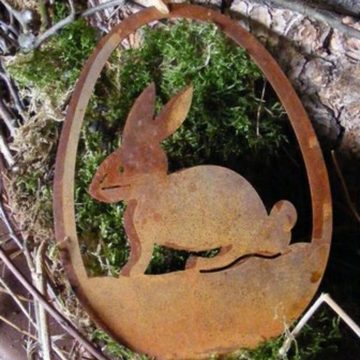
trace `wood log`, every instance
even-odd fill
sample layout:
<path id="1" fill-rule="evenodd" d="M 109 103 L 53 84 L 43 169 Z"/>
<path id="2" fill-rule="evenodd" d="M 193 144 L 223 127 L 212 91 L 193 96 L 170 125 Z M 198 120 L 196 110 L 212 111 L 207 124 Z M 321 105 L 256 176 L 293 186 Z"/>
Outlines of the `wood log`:
<path id="1" fill-rule="evenodd" d="M 245 0 L 234 0 L 231 5 L 229 11 L 232 17 L 236 18 L 264 43 L 281 65 L 299 94 L 313 122 L 315 128 L 324 146 L 333 148 L 338 147 L 344 153 L 360 157 L 360 40 L 352 38 L 322 22 L 316 21 L 299 13 L 280 8 L 270 7 L 261 1 Z M 360 30 L 360 22 L 350 17 L 344 17 L 343 22 Z"/>

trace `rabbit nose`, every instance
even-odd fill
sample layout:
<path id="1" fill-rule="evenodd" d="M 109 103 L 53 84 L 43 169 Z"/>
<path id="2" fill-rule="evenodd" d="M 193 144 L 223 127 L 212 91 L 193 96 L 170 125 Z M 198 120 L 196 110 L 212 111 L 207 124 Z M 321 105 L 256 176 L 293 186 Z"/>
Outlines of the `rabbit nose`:
<path id="1" fill-rule="evenodd" d="M 113 203 L 114 201 L 111 195 L 111 191 L 109 194 L 109 191 L 105 189 L 105 190 L 100 187 L 95 185 L 93 187 L 91 183 L 89 190 L 91 197 L 98 201 L 108 203 Z"/>

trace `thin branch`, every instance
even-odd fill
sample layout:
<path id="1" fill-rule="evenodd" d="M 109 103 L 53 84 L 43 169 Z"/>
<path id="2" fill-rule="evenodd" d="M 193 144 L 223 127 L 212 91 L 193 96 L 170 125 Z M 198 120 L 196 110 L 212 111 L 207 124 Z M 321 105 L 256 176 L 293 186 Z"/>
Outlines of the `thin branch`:
<path id="1" fill-rule="evenodd" d="M 13 81 L 9 75 L 8 74 L 4 66 L 0 60 L 0 76 L 6 84 L 12 98 L 14 102 L 16 110 L 22 115 L 22 113 L 25 107 L 21 99 L 20 98 L 19 93 Z"/>
<path id="2" fill-rule="evenodd" d="M 92 15 L 98 12 L 106 9 L 110 7 L 112 7 L 121 6 L 125 4 L 125 0 L 113 0 L 106 2 L 90 8 L 81 13 L 78 14 L 78 16 L 83 17 L 87 17 Z"/>
<path id="3" fill-rule="evenodd" d="M 350 37 L 356 38 L 360 40 L 360 31 L 342 22 L 342 17 L 332 12 L 314 7 L 304 2 L 297 2 L 290 0 L 255 0 L 259 3 L 274 7 L 287 9 L 301 14 L 306 17 L 309 17 L 322 22 Z"/>
<path id="4" fill-rule="evenodd" d="M 0 51 L 1 49 L 0 55 L 5 55 L 10 53 L 13 49 L 17 49 L 19 46 L 18 41 L 18 37 L 11 36 L 11 34 L 7 34 L 7 33 L 1 26 L 0 28 Z"/>
<path id="5" fill-rule="evenodd" d="M 33 301 L 20 295 L 18 295 L 12 292 L 12 290 L 8 288 L 4 289 L 0 288 L 0 292 L 3 292 L 11 296 L 20 308 L 21 310 L 30 321 L 30 322 L 35 328 L 36 330 L 36 325 L 33 321 L 29 313 L 20 302 L 17 301 L 20 300 L 25 301 L 30 303 Z M 51 340 L 52 346 L 54 351 L 58 356 L 61 360 L 68 360 L 63 353 L 59 347 L 55 344 L 56 338 L 56 336 L 55 336 L 51 338 Z M 4 318 L 1 319 L 8 324 L 10 326 L 11 326 L 21 333 L 29 337 L 29 333 L 22 330 L 8 320 Z M 34 337 L 34 336 L 30 334 L 30 337 L 34 340 L 38 341 L 38 339 Z M 0 276 L 0 281 L 4 280 Z"/>
<path id="6" fill-rule="evenodd" d="M 10 33 L 11 33 L 17 37 L 19 34 L 19 33 L 15 27 L 9 24 L 7 24 L 3 21 L 0 20 L 0 27 L 2 27 L 2 28 L 5 32 L 9 34 Z"/>
<path id="7" fill-rule="evenodd" d="M 6 141 L 5 140 L 5 136 L 1 128 L 0 130 L 0 151 L 4 158 L 9 168 L 11 168 L 14 166 L 15 162 L 15 161 L 10 151 Z"/>
<path id="8" fill-rule="evenodd" d="M 17 268 L 6 254 L 0 246 L 0 258 L 8 268 L 25 288 L 33 297 L 35 299 L 41 303 L 46 310 L 59 324 L 66 331 L 78 341 L 81 343 L 85 350 L 89 352 L 92 355 L 98 360 L 108 360 L 101 352 L 94 347 L 90 341 L 86 339 L 83 335 L 79 333 L 69 320 L 66 319 L 61 313 L 48 303 L 46 299 L 42 296 L 38 290 L 28 282 L 24 276 Z"/>
<path id="9" fill-rule="evenodd" d="M 24 335 L 31 338 L 32 339 L 36 341 L 38 341 L 38 340 L 35 336 L 28 332 L 22 329 L 4 317 L 0 315 L 0 320 L 2 321 Z"/>
<path id="10" fill-rule="evenodd" d="M 15 119 L 10 113 L 2 99 L 0 97 L 0 117 L 4 122 L 9 131 L 11 136 L 14 137 L 16 132 L 15 128 L 16 124 L 16 120 Z"/>
<path id="11" fill-rule="evenodd" d="M 25 31 L 27 31 L 28 28 L 27 23 L 24 19 L 21 13 L 13 8 L 13 7 L 4 0 L 0 0 L 0 4 L 1 2 L 7 10 L 19 23 L 24 30 Z"/>
<path id="12" fill-rule="evenodd" d="M 14 296 L 15 296 L 21 301 L 31 303 L 34 301 L 30 299 L 23 296 L 19 294 L 15 294 L 14 292 Z M 4 294 L 6 294 L 10 296 L 11 296 L 8 291 L 4 288 L 0 287 L 0 292 Z"/>
<path id="13" fill-rule="evenodd" d="M 45 41 L 52 36 L 57 32 L 67 25 L 71 23 L 76 19 L 80 17 L 87 17 L 97 12 L 101 11 L 110 7 L 120 6 L 124 4 L 126 0 L 111 0 L 94 7 L 88 9 L 83 12 L 76 12 L 72 0 L 69 0 L 70 7 L 71 11 L 69 16 L 60 21 L 42 34 L 37 37 L 30 46 L 25 50 L 29 51 L 33 50 L 37 48 Z M 161 0 L 135 0 L 135 2 L 144 6 L 154 6 L 160 11 L 164 13 L 168 13 L 169 11 L 165 3 Z"/>
<path id="14" fill-rule="evenodd" d="M 22 250 L 24 250 L 24 247 L 22 243 L 19 239 L 14 231 L 7 214 L 5 210 L 2 202 L 0 198 L 0 217 L 5 226 L 8 231 L 8 236 L 12 239 L 13 239 L 17 246 Z"/>
<path id="15" fill-rule="evenodd" d="M 90 11 L 89 10 L 94 8 L 96 6 L 94 2 L 94 0 L 89 0 L 88 2 L 90 6 L 88 10 L 86 11 Z M 101 22 L 103 20 L 100 13 L 98 12 L 97 12 L 94 14 L 99 22 Z"/>
<path id="16" fill-rule="evenodd" d="M 68 360 L 68 358 L 64 355 L 62 351 L 57 345 L 53 344 L 52 344 L 54 352 L 55 352 L 58 357 L 62 360 Z"/>
<path id="17" fill-rule="evenodd" d="M 17 295 L 15 294 L 2 277 L 0 277 L 0 283 L 13 300 L 28 319 L 31 324 L 36 328 L 36 324 L 35 323 L 24 306 L 21 302 Z"/>
<path id="18" fill-rule="evenodd" d="M 38 334 L 40 341 L 40 345 L 42 349 L 42 355 L 44 360 L 51 360 L 51 344 L 49 332 L 48 325 L 47 315 L 41 303 L 35 300 L 35 311 L 38 328 Z M 44 276 L 43 271 L 43 259 L 44 253 L 46 249 L 46 242 L 42 241 L 40 245 L 36 251 L 35 260 L 35 272 L 32 276 L 34 285 L 41 294 L 45 296 L 46 289 Z"/>
<path id="19" fill-rule="evenodd" d="M 76 13 L 74 5 L 73 0 L 68 0 L 70 8 L 70 14 L 65 18 L 60 21 L 53 26 L 35 39 L 32 45 L 26 50 L 32 50 L 40 46 L 41 42 L 42 43 L 61 29 L 65 26 L 71 23 L 75 20 L 76 16 Z"/>
<path id="20" fill-rule="evenodd" d="M 266 89 L 267 82 L 268 81 L 264 80 L 260 101 L 260 103 L 257 110 L 256 125 L 256 136 L 259 137 L 260 135 L 260 118 L 262 110 L 263 110 L 265 93 Z"/>
<path id="21" fill-rule="evenodd" d="M 341 186 L 343 190 L 346 202 L 354 218 L 360 223 L 360 215 L 352 201 L 346 182 L 341 170 L 334 150 L 332 150 L 331 153 L 332 158 L 335 169 L 338 176 L 340 180 Z"/>
<path id="22" fill-rule="evenodd" d="M 16 243 L 19 248 L 23 253 L 27 262 L 27 264 L 31 273 L 35 273 L 35 266 L 26 243 L 26 239 L 25 238 L 24 243 L 21 241 L 13 229 L 13 227 L 3 206 L 1 199 L 0 200 L 0 217 L 8 231 L 8 236 Z"/>

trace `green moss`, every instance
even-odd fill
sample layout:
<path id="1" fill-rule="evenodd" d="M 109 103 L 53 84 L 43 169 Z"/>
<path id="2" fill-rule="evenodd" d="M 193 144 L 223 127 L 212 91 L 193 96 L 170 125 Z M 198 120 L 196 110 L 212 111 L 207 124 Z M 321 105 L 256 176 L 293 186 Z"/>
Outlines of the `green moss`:
<path id="1" fill-rule="evenodd" d="M 79 19 L 66 27 L 56 36 L 51 38 L 45 45 L 29 54 L 23 55 L 18 55 L 16 60 L 13 64 L 9 66 L 9 71 L 20 86 L 29 87 L 39 90 L 49 96 L 55 106 L 61 105 L 65 95 L 74 85 L 79 75 L 84 62 L 96 45 L 97 41 L 96 30 L 88 25 L 84 19 Z M 62 4 L 57 4 L 55 13 L 57 18 L 61 18 L 66 9 Z"/>
<path id="2" fill-rule="evenodd" d="M 104 346 L 105 351 L 111 356 L 115 359 L 121 359 L 142 360 L 146 360 L 149 358 L 146 356 L 137 354 L 120 345 L 116 342 L 102 330 L 95 330 L 92 335 L 92 340 Z"/>
<path id="3" fill-rule="evenodd" d="M 337 343 L 341 337 L 339 329 L 339 318 L 334 316 L 332 312 L 328 309 L 323 309 L 315 314 L 307 325 L 302 329 L 300 334 L 292 344 L 292 346 L 287 355 L 287 360 L 303 360 L 328 359 L 332 355 L 338 353 Z M 282 336 L 264 343 L 255 349 L 250 351 L 242 351 L 231 359 L 271 360 L 280 360 L 279 351 L 284 341 L 284 337 Z"/>

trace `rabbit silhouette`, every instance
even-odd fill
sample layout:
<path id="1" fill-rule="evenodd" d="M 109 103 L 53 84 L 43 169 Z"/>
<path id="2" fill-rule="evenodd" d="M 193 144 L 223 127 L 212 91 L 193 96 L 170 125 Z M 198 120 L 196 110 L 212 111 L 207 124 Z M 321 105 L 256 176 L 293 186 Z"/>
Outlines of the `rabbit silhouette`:
<path id="1" fill-rule="evenodd" d="M 92 180 L 89 190 L 91 196 L 100 201 L 112 203 L 124 200 L 127 206 L 124 216 L 124 225 L 130 246 L 130 256 L 120 275 L 129 276 L 144 274 L 151 259 L 154 244 L 191 252 L 197 252 L 219 248 L 219 252 L 215 257 L 209 258 L 190 256 L 186 264 L 186 270 L 207 271 L 226 267 L 245 255 L 255 255 L 272 256 L 286 252 L 291 239 L 291 231 L 297 219 L 296 209 L 289 201 L 283 200 L 277 202 L 268 213 L 260 197 L 250 183 L 236 172 L 220 166 L 206 165 L 197 166 L 168 174 L 167 156 L 161 146 L 161 142 L 177 130 L 186 118 L 191 105 L 193 91 L 192 86 L 188 86 L 170 100 L 163 108 L 158 115 L 154 117 L 155 105 L 155 86 L 152 82 L 136 100 L 129 114 L 124 128 L 121 145 L 102 162 Z"/>

